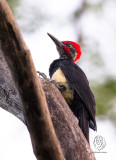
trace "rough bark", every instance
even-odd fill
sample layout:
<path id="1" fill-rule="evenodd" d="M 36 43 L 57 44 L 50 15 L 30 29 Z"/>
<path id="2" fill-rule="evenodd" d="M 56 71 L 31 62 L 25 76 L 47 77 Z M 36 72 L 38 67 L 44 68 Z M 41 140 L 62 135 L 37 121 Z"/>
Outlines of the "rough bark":
<path id="1" fill-rule="evenodd" d="M 1 48 L 0 55 L 0 107 L 8 111 L 14 115 L 27 125 L 30 133 L 34 151 L 37 159 L 41 160 L 51 160 L 64 159 L 60 149 L 59 143 L 57 142 L 52 125 L 50 119 L 48 110 L 45 102 L 46 102 L 42 89 L 33 64 L 32 62 L 30 53 L 21 36 L 19 30 L 11 13 L 5 1 L 4 0 L 0 0 L 0 50 Z M 67 160 L 95 160 L 94 156 L 83 134 L 78 126 L 77 121 L 64 100 L 57 88 L 46 79 L 42 79 L 41 81 L 46 97 L 52 120 L 54 127 L 64 155 Z M 5 57 L 4 60 L 3 53 Z"/>
<path id="2" fill-rule="evenodd" d="M 2 51 L 10 69 L 15 84 L 20 94 L 22 102 L 23 102 L 23 113 L 25 122 L 29 131 L 33 147 L 33 149 L 37 159 L 41 160 L 45 159 L 46 160 L 63 160 L 65 159 L 62 152 L 61 148 L 55 133 L 51 119 L 46 101 L 45 95 L 42 88 L 34 66 L 30 52 L 27 47 L 19 31 L 18 27 L 10 10 L 5 0 L 0 0 L 0 47 Z"/>
<path id="3" fill-rule="evenodd" d="M 46 97 L 51 116 L 52 120 L 56 133 L 61 145 L 62 150 L 66 159 L 69 160 L 80 160 L 89 159 L 93 160 L 94 156 L 86 140 L 77 123 L 76 119 L 67 105 L 65 101 L 59 91 L 52 83 L 45 79 L 41 79 L 41 81 Z M 1 50 L 0 53 L 0 107 L 8 111 L 18 118 L 24 123 L 25 123 L 22 109 L 23 105 L 19 94 L 14 84 L 13 79 L 10 72 L 6 62 L 3 56 Z"/>

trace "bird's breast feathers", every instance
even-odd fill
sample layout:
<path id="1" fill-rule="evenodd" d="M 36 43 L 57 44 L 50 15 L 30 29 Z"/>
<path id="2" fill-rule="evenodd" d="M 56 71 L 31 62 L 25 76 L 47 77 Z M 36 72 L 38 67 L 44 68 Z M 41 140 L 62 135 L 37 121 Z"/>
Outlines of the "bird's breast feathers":
<path id="1" fill-rule="evenodd" d="M 68 83 L 65 77 L 63 72 L 62 72 L 60 68 L 59 69 L 55 71 L 56 72 L 52 75 L 52 79 L 54 79 L 57 84 L 59 82 L 64 83 Z"/>
<path id="2" fill-rule="evenodd" d="M 70 104 L 71 100 L 73 100 L 73 91 L 70 86 L 67 80 L 66 79 L 64 74 L 60 68 L 58 68 L 54 73 L 51 78 L 54 80 L 55 80 L 56 84 L 59 86 L 65 86 L 66 89 L 62 90 L 61 92 L 67 103 Z"/>
<path id="3" fill-rule="evenodd" d="M 70 89 L 70 86 L 67 80 L 68 79 L 66 79 L 64 74 L 60 68 L 58 68 L 54 73 L 51 78 L 54 80 L 56 80 L 54 81 L 58 84 L 56 85 L 63 85 L 68 89 L 66 90 Z"/>

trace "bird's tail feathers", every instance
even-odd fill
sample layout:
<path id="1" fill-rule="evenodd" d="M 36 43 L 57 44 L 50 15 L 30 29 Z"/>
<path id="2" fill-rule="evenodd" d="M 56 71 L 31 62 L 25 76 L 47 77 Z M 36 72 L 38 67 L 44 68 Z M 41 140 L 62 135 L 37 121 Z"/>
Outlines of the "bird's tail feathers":
<path id="1" fill-rule="evenodd" d="M 89 144 L 89 123 L 86 115 L 86 111 L 83 109 L 82 109 L 80 114 L 79 117 L 79 125 L 82 131 L 88 142 Z"/>

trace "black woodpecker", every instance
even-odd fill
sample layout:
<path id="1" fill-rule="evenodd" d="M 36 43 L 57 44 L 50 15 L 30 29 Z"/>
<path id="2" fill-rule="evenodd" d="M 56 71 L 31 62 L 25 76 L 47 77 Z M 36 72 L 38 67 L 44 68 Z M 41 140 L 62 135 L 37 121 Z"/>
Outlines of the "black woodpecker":
<path id="1" fill-rule="evenodd" d="M 97 129 L 95 117 L 96 113 L 96 105 L 95 101 L 94 96 L 89 86 L 89 83 L 86 76 L 80 67 L 74 63 L 80 58 L 81 54 L 81 50 L 80 47 L 77 43 L 70 41 L 60 41 L 52 35 L 48 33 L 49 37 L 52 39 L 55 44 L 60 57 L 59 58 L 59 59 L 54 60 L 50 66 L 49 71 L 50 78 L 54 80 L 61 92 L 64 98 L 68 104 L 70 108 L 76 117 L 77 117 L 79 125 L 88 142 L 89 142 L 89 127 L 95 131 Z"/>

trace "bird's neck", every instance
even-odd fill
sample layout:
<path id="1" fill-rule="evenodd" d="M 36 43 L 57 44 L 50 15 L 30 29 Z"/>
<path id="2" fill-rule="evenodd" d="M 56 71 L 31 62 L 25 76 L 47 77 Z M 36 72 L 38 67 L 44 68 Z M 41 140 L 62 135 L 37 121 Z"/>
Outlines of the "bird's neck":
<path id="1" fill-rule="evenodd" d="M 73 63 L 73 59 L 69 57 L 65 56 L 67 55 L 63 55 L 59 57 L 59 59 L 72 61 Z"/>

